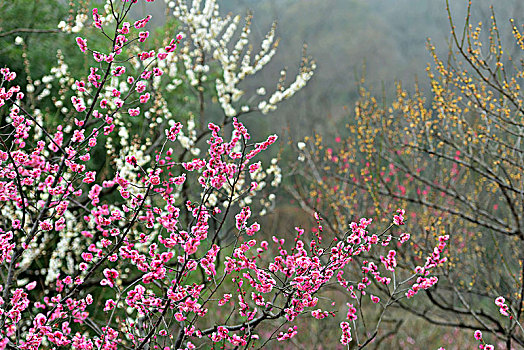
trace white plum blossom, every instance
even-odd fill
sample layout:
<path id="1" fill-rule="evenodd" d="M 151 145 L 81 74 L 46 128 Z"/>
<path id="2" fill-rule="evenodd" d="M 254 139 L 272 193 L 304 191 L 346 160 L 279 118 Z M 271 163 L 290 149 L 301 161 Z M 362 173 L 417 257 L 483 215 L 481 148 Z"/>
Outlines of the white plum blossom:
<path id="1" fill-rule="evenodd" d="M 289 86 L 285 87 L 283 78 L 279 81 L 277 89 L 266 99 L 260 101 L 253 106 L 237 104 L 248 94 L 238 85 L 249 76 L 253 76 L 268 64 L 276 52 L 278 41 L 275 36 L 276 24 L 272 25 L 261 44 L 258 52 L 252 52 L 255 45 L 250 44 L 251 22 L 252 16 L 248 13 L 242 26 L 240 16 L 227 15 L 223 18 L 219 14 L 219 6 L 216 0 L 195 0 L 191 1 L 178 1 L 175 6 L 171 1 L 166 1 L 168 7 L 173 8 L 173 14 L 179 22 L 183 24 L 188 34 L 186 45 L 181 51 L 181 56 L 172 59 L 182 63 L 189 83 L 194 86 L 199 87 L 207 78 L 206 74 L 209 70 L 209 60 L 212 59 L 220 64 L 221 77 L 215 79 L 215 86 L 219 103 L 226 117 L 234 117 L 240 114 L 257 110 L 264 114 L 276 109 L 278 104 L 284 100 L 289 98 L 305 86 L 312 76 L 316 67 L 315 63 L 304 57 L 299 71 L 294 80 Z M 257 95 L 262 96 L 266 95 L 266 89 L 262 87 L 256 90 Z M 249 95 L 247 100 L 253 100 Z M 176 82 L 171 85 L 176 86 Z"/>

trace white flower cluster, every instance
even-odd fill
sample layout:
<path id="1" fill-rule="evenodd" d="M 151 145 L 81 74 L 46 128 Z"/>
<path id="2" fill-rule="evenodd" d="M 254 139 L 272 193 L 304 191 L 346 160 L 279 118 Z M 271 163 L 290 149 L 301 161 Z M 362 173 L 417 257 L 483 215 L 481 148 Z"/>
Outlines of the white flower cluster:
<path id="1" fill-rule="evenodd" d="M 227 23 L 232 19 L 229 15 L 222 19 L 219 15 L 219 7 L 216 0 L 206 0 L 202 9 L 202 0 L 193 0 L 191 6 L 187 6 L 187 1 L 183 0 L 178 0 L 176 5 L 173 10 L 173 15 L 188 27 L 190 31 L 190 37 L 193 43 L 204 51 L 209 52 L 212 48 L 216 46 L 216 39 Z"/>
<path id="2" fill-rule="evenodd" d="M 61 31 L 68 33 L 79 33 L 85 26 L 89 18 L 88 13 L 88 7 L 84 7 L 79 10 L 74 19 L 70 20 L 67 22 L 63 20 L 59 22 L 58 27 Z M 111 0 L 106 0 L 104 6 L 104 10 L 100 14 L 100 20 L 102 25 L 114 22 L 114 17 L 112 11 Z"/>
<path id="3" fill-rule="evenodd" d="M 200 149 L 196 147 L 197 135 L 195 118 L 192 114 L 187 122 L 187 136 L 182 129 L 177 136 L 178 141 L 184 149 L 188 150 L 192 155 L 197 156 L 200 154 Z M 171 127 L 175 124 L 175 120 L 170 120 L 169 123 Z"/>
<path id="4" fill-rule="evenodd" d="M 288 99 L 304 87 L 313 75 L 314 69 L 316 69 L 316 65 L 313 61 L 310 66 L 303 66 L 300 70 L 299 74 L 296 75 L 295 81 L 286 88 L 285 88 L 283 84 L 279 84 L 280 86 L 270 97 L 267 101 L 261 101 L 258 106 L 258 108 L 263 114 L 267 114 L 267 113 L 276 109 L 278 103 L 282 102 L 283 100 Z M 282 78 L 282 82 L 285 79 L 286 73 L 284 70 L 281 74 Z"/>
<path id="5" fill-rule="evenodd" d="M 301 141 L 297 143 L 297 147 L 299 151 L 298 161 L 303 162 L 305 161 L 305 155 L 306 143 Z"/>
<path id="6" fill-rule="evenodd" d="M 271 164 L 265 171 L 262 166 L 261 166 L 250 174 L 251 179 L 258 183 L 257 191 L 263 189 L 266 185 L 267 181 L 272 177 L 270 184 L 273 187 L 277 187 L 280 185 L 282 178 L 281 168 L 278 165 L 278 161 L 276 157 L 271 160 Z"/>
<path id="7" fill-rule="evenodd" d="M 201 0 L 195 0 L 189 8 L 185 1 L 179 1 L 173 10 L 173 14 L 186 28 L 189 34 L 185 41 L 190 43 L 180 50 L 181 58 L 189 84 L 193 86 L 197 86 L 208 77 L 204 74 L 209 71 L 209 67 L 205 62 L 205 55 L 210 53 L 217 45 L 217 38 L 227 24 L 231 19 L 230 15 L 223 18 L 219 17 L 218 9 L 218 5 L 215 0 L 211 0 L 205 1 L 204 7 L 201 9 Z"/>
<path id="8" fill-rule="evenodd" d="M 65 223 L 65 228 L 59 232 L 59 240 L 52 254 L 47 266 L 43 266 L 40 270 L 33 272 L 38 273 L 46 276 L 45 281 L 47 285 L 55 282 L 62 270 L 72 275 L 75 270 L 75 260 L 82 251 L 81 245 L 83 237 L 78 234 L 82 230 L 82 225 L 70 211 L 64 212 Z M 24 251 L 19 265 L 17 269 L 18 274 L 28 269 L 34 261 L 45 251 L 49 243 L 56 237 L 53 233 L 44 232 L 35 237 L 28 245 Z M 20 209 L 15 209 L 8 201 L 2 209 L 4 214 L 12 218 L 22 219 L 22 213 Z M 29 232 L 31 223 L 27 221 L 24 229 Z M 45 150 L 45 155 L 49 155 L 49 151 Z M 18 281 L 19 286 L 24 282 Z"/>
<path id="9" fill-rule="evenodd" d="M 226 198 L 230 197 L 233 190 L 237 197 L 233 198 L 234 202 L 238 200 L 239 207 L 252 206 L 256 196 L 257 198 L 267 186 L 268 181 L 272 187 L 278 187 L 280 184 L 282 179 L 281 170 L 278 166 L 278 162 L 276 158 L 271 159 L 271 165 L 266 169 L 263 168 L 261 162 L 258 162 L 258 168 L 254 171 L 250 173 L 247 178 L 243 172 L 236 183 L 234 188 L 227 182 L 221 187 L 220 191 Z M 258 214 L 262 216 L 266 214 L 268 209 L 274 205 L 274 201 L 276 197 L 274 193 L 268 193 L 266 196 L 262 196 L 259 201 L 261 208 Z M 218 197 L 213 192 L 207 199 L 206 206 L 216 206 L 218 203 Z M 257 184 L 256 188 L 248 192 L 244 190 L 254 182 L 258 183 Z M 220 203 L 225 207 L 229 206 L 229 201 L 225 200 Z"/>
<path id="10" fill-rule="evenodd" d="M 68 23 L 64 21 L 59 22 L 58 26 L 58 30 L 59 29 L 67 33 L 77 33 L 81 31 L 84 27 L 85 23 L 88 19 L 88 18 L 87 14 L 82 12 L 83 13 L 78 13 L 75 17 L 73 23 Z"/>
<path id="11" fill-rule="evenodd" d="M 207 80 L 206 74 L 209 70 L 209 64 L 206 60 L 213 59 L 220 64 L 221 77 L 215 80 L 215 85 L 220 105 L 227 117 L 231 117 L 257 109 L 265 114 L 276 109 L 278 103 L 292 96 L 306 85 L 316 67 L 314 62 L 310 62 L 304 57 L 301 68 L 293 83 L 286 88 L 281 80 L 276 91 L 266 100 L 259 101 L 258 106 L 243 105 L 238 101 L 246 92 L 238 86 L 244 80 L 260 71 L 275 55 L 278 43 L 275 37 L 276 25 L 272 26 L 263 40 L 257 53 L 253 53 L 249 40 L 252 16 L 248 15 L 239 35 L 236 35 L 242 17 L 228 15 L 223 18 L 219 16 L 219 8 L 216 0 L 193 0 L 189 6 L 186 1 L 180 0 L 175 4 L 171 1 L 166 0 L 170 8 L 174 8 L 173 13 L 177 20 L 183 24 L 189 33 L 186 45 L 181 51 L 181 60 L 184 65 L 186 75 L 191 85 L 201 87 L 201 83 Z M 265 94 L 265 88 L 259 88 L 256 93 L 261 96 Z"/>
<path id="12" fill-rule="evenodd" d="M 278 161 L 275 157 L 271 161 L 271 165 L 267 170 L 267 174 L 269 175 L 273 174 L 273 179 L 271 183 L 271 186 L 276 187 L 278 187 L 282 181 L 282 173 L 281 169 L 278 165 Z"/>
<path id="13" fill-rule="evenodd" d="M 106 0 L 106 2 L 104 5 L 104 11 L 101 11 L 99 15 L 100 15 L 100 19 L 102 26 L 105 26 L 106 24 L 113 23 L 115 19 L 115 18 L 112 13 L 112 9 L 113 7 L 110 3 L 114 0 Z"/>
<path id="14" fill-rule="evenodd" d="M 73 255 L 79 255 L 82 251 L 80 243 L 82 235 L 81 237 L 78 233 L 82 230 L 82 226 L 71 212 L 67 211 L 64 214 L 66 227 L 59 233 L 59 241 L 50 259 L 48 268 L 45 272 L 46 276 L 45 284 L 54 283 L 62 270 L 69 274 L 73 274 L 75 270 L 75 264 Z M 43 239 L 49 240 L 51 237 L 46 234 Z M 42 243 L 41 247 L 45 247 L 46 245 Z"/>

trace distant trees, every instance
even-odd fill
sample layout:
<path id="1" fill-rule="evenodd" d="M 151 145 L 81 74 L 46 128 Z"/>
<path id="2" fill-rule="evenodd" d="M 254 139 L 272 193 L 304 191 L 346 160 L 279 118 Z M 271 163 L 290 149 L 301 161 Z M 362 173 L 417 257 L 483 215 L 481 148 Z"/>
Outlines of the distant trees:
<path id="1" fill-rule="evenodd" d="M 514 41 L 504 48 L 494 11 L 486 23 L 473 24 L 469 9 L 464 28 L 457 29 L 448 4 L 452 49 L 447 57 L 441 58 L 435 52 L 435 46 L 427 42 L 434 62 L 427 69 L 432 91 L 424 92 L 416 86 L 412 94 L 398 84 L 395 99 L 389 104 L 372 96 L 361 83 L 359 100 L 345 130 L 335 142 L 317 136 L 300 145 L 301 159 L 307 166 L 308 185 L 290 189 L 306 208 L 314 208 L 323 214 L 335 233 L 362 207 L 373 208 L 378 213 L 387 212 L 398 206 L 405 207 L 412 215 L 408 221 L 413 247 L 423 250 L 435 235 L 450 234 L 451 244 L 445 254 L 451 262 L 441 269 L 440 280 L 436 288 L 427 291 L 425 301 L 417 305 L 400 302 L 401 307 L 435 325 L 487 331 L 503 342 L 508 350 L 513 344 L 524 347 L 524 333 L 518 322 L 523 320 L 524 304 L 524 161 L 524 100 L 521 88 L 524 76 L 524 31 L 515 21 L 511 22 Z M 492 300 L 498 295 L 504 295 L 513 314 L 512 320 L 498 316 Z M 404 251 L 414 263 L 420 258 L 414 251 Z"/>

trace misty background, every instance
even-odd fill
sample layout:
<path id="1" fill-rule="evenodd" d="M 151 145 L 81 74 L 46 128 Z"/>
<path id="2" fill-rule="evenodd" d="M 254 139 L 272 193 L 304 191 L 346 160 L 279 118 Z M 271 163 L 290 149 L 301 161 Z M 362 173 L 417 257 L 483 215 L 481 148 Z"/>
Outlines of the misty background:
<path id="1" fill-rule="evenodd" d="M 244 15 L 250 11 L 254 14 L 251 32 L 254 46 L 261 42 L 273 22 L 277 21 L 277 35 L 280 39 L 280 44 L 276 55 L 264 70 L 253 79 L 247 82 L 253 90 L 263 85 L 270 91 L 279 77 L 282 68 L 287 68 L 291 78 L 298 69 L 304 44 L 307 44 L 307 54 L 317 62 L 317 69 L 310 83 L 292 99 L 284 103 L 274 112 L 262 118 L 252 117 L 248 123 L 269 132 L 279 132 L 286 127 L 292 128 L 294 137 L 310 136 L 312 129 L 322 133 L 336 126 L 345 124 L 358 97 L 357 80 L 364 75 L 367 87 L 376 96 L 387 101 L 394 96 L 396 82 L 401 81 L 405 89 L 412 90 L 416 81 L 424 91 L 429 91 L 426 68 L 432 59 L 426 47 L 429 37 L 439 57 L 445 58 L 449 51 L 450 26 L 445 0 L 218 0 L 221 16 L 228 13 Z M 480 22 L 487 23 L 490 19 L 492 5 L 501 31 L 504 48 L 510 49 L 515 46 L 508 20 L 513 17 L 517 25 L 521 23 L 524 6 L 523 0 L 473 0 L 471 8 L 473 28 Z M 450 8 L 455 26 L 462 32 L 468 1 L 462 0 L 450 0 Z M 153 14 L 156 25 L 164 23 L 167 6 L 163 1 L 151 3 L 142 2 L 141 11 Z"/>

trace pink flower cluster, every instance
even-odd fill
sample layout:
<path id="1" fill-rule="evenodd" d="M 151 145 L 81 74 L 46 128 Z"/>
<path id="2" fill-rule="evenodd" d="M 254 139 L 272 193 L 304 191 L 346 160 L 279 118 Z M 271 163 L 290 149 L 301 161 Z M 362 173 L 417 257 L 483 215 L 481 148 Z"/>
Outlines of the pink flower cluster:
<path id="1" fill-rule="evenodd" d="M 434 276 L 428 277 L 432 269 L 446 262 L 447 258 L 441 256 L 446 246 L 446 242 L 450 239 L 448 235 L 438 237 L 439 244 L 434 249 L 431 255 L 426 258 L 426 262 L 424 266 L 418 266 L 415 268 L 415 272 L 420 275 L 417 279 L 415 284 L 406 292 L 406 296 L 410 298 L 417 294 L 419 290 L 427 289 L 431 287 L 438 282 L 438 277 Z"/>
<path id="2" fill-rule="evenodd" d="M 509 316 L 510 318 L 509 308 L 508 306 L 505 302 L 505 298 L 501 296 L 500 296 L 495 299 L 495 305 L 499 307 L 499 313 L 505 316 Z"/>
<path id="3" fill-rule="evenodd" d="M 0 229 L 0 262 L 8 266 L 4 285 L 0 287 L 0 348 L 37 349 L 46 346 L 76 349 L 159 348 L 158 344 L 171 344 L 166 349 L 194 348 L 206 342 L 245 346 L 259 339 L 254 329 L 267 319 L 294 322 L 306 312 L 319 320 L 337 317 L 335 304 L 326 305 L 318 294 L 329 284 L 338 283 L 352 300 L 340 326 L 342 332 L 341 343 L 347 345 L 352 339 L 350 323 L 358 320 L 362 297 L 369 292 L 368 302 L 378 308 L 388 304 L 380 299 L 399 296 L 398 284 L 391 283 L 397 268 L 397 251 L 388 248 L 393 236 L 385 233 L 393 226 L 404 225 L 404 210 L 398 209 L 389 228 L 381 234 L 367 232 L 372 220 L 364 218 L 350 224 L 347 232 L 326 244 L 322 215 L 315 213 L 316 226 L 309 232 L 298 227 L 294 242 L 275 235 L 270 242 L 255 239 L 261 228 L 253 219 L 256 213 L 250 206 L 236 204 L 241 196 L 257 187 L 257 182 L 242 183 L 243 179 L 261 168 L 253 159 L 278 140 L 274 134 L 262 142 L 252 143 L 246 126 L 235 118 L 228 121 L 233 127 L 232 137 L 226 140 L 222 128 L 213 123 L 208 123 L 209 137 L 205 156 L 188 161 L 167 145 L 181 134 L 182 124 L 178 123 L 159 132 L 160 145 L 146 162 L 144 154 L 127 148 L 129 154 L 120 155 L 122 168 L 93 170 L 91 162 L 95 147 L 115 134 L 121 124 L 121 115 L 139 118 L 154 98 L 151 80 L 164 74 L 159 67 L 134 70 L 126 62 L 132 59 L 164 59 L 175 50 L 182 37 L 178 36 L 161 49 L 144 51 L 124 57 L 131 42 L 144 42 L 150 38 L 149 32 L 142 30 L 150 20 L 148 16 L 131 24 L 115 15 L 115 26 L 105 27 L 103 19 L 112 13 L 100 14 L 96 7 L 92 12 L 93 27 L 111 40 L 109 52 L 95 52 L 84 38 L 76 37 L 76 43 L 82 52 L 90 52 L 95 62 L 87 76 L 73 83 L 71 125 L 59 125 L 49 131 L 35 123 L 33 116 L 20 107 L 24 96 L 18 87 L 3 87 L 16 76 L 6 68 L 1 69 L 0 106 L 8 104 L 14 140 L 12 146 L 0 151 L 0 204 L 8 204 L 17 217 Z M 40 289 L 41 280 L 32 280 L 22 289 L 15 280 L 25 253 L 38 251 L 38 243 L 64 237 L 71 241 L 73 266 L 63 267 L 46 290 Z M 415 270 L 419 277 L 408 293 L 408 297 L 436 283 L 437 277 L 428 277 L 431 269 L 447 261 L 442 256 L 448 238 L 444 235 L 424 266 Z M 297 336 L 298 326 L 292 325 L 274 336 L 279 342 Z M 394 238 L 403 244 L 411 237 L 404 233 Z M 120 79 L 132 87 L 109 86 Z M 197 193 L 188 194 L 198 180 Z M 373 281 L 382 287 L 371 292 Z M 218 198 L 215 204 L 208 204 L 212 195 Z M 121 3 L 126 9 L 137 1 Z"/>
<path id="4" fill-rule="evenodd" d="M 480 330 L 475 330 L 473 335 L 476 340 L 480 342 L 479 346 L 478 344 L 478 349 L 485 350 L 495 350 L 495 348 L 493 345 L 485 343 L 482 333 Z M 437 350 L 446 350 L 445 348 L 441 347 Z"/>
<path id="5" fill-rule="evenodd" d="M 397 226 L 403 225 L 405 224 L 404 220 L 405 220 L 403 215 L 405 214 L 405 210 L 403 209 L 398 209 L 397 212 L 396 216 L 395 214 L 393 220 L 395 225 L 399 225 Z"/>

